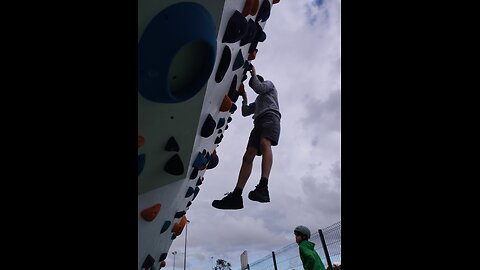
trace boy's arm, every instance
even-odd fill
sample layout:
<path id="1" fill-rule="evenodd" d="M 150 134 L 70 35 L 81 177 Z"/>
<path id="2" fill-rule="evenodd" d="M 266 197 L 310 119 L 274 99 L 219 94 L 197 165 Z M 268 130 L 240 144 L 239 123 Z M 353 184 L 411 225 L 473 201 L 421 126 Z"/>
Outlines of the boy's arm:
<path id="1" fill-rule="evenodd" d="M 256 75 L 256 71 L 254 66 L 252 64 L 252 69 L 250 70 L 251 76 L 251 85 L 253 90 L 258 94 L 262 94 L 267 92 L 270 90 L 272 90 L 264 83 L 260 82 Z"/>

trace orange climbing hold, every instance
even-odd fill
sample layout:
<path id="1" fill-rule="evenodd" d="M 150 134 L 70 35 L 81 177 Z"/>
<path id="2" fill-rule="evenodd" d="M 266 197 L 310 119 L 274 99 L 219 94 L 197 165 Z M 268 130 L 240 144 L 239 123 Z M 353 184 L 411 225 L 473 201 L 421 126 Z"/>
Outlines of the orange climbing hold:
<path id="1" fill-rule="evenodd" d="M 255 15 L 257 14 L 259 7 L 259 0 L 254 0 L 253 3 L 252 9 L 250 11 L 250 15 L 254 16 Z M 269 0 L 265 0 L 267 1 Z"/>
<path id="2" fill-rule="evenodd" d="M 252 51 L 249 55 L 248 58 L 249 62 L 250 61 L 255 59 L 256 57 L 257 50 Z"/>
<path id="3" fill-rule="evenodd" d="M 187 219 L 185 215 L 181 218 L 180 222 L 175 223 L 172 229 L 172 232 L 177 236 L 178 236 L 182 233 L 183 229 L 185 226 L 187 222 Z"/>
<path id="4" fill-rule="evenodd" d="M 139 135 L 138 136 L 138 148 L 139 148 L 143 147 L 144 143 L 144 139 L 145 140 L 143 136 Z"/>
<path id="5" fill-rule="evenodd" d="M 153 221 L 159 212 L 160 212 L 161 204 L 158 203 L 150 207 L 143 210 L 142 209 L 141 216 L 147 221 Z"/>
<path id="6" fill-rule="evenodd" d="M 241 94 L 245 93 L 245 91 L 243 83 L 241 83 L 239 87 L 238 92 Z"/>
<path id="7" fill-rule="evenodd" d="M 220 107 L 220 111 L 223 112 L 229 111 L 232 106 L 232 102 L 230 98 L 226 95 L 225 95 L 221 105 Z"/>
<path id="8" fill-rule="evenodd" d="M 247 0 L 245 3 L 242 13 L 243 16 L 248 16 L 250 14 L 251 8 L 252 10 L 254 0 Z"/>

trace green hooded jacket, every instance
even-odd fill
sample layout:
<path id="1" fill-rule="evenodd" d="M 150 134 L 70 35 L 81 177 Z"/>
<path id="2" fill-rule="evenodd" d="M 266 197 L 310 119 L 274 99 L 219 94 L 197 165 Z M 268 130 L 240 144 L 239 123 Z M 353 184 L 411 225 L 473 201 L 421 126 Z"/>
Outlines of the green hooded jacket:
<path id="1" fill-rule="evenodd" d="M 314 248 L 315 244 L 306 240 L 303 240 L 299 245 L 299 249 L 300 257 L 302 261 L 304 269 L 307 270 L 325 270 L 325 268 L 318 254 L 315 250 Z"/>

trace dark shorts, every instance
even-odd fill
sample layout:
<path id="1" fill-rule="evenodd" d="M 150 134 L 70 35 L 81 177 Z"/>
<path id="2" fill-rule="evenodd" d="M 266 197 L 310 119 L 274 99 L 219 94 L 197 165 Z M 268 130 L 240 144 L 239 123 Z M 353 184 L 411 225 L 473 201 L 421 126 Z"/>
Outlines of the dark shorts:
<path id="1" fill-rule="evenodd" d="M 257 156 L 261 156 L 260 145 L 260 139 L 263 137 L 268 139 L 271 141 L 271 145 L 274 146 L 278 145 L 279 138 L 280 132 L 280 118 L 276 115 L 272 113 L 268 113 L 263 115 L 259 118 L 255 119 L 254 123 L 254 127 L 250 134 L 248 142 L 247 147 L 253 147 L 257 149 Z"/>

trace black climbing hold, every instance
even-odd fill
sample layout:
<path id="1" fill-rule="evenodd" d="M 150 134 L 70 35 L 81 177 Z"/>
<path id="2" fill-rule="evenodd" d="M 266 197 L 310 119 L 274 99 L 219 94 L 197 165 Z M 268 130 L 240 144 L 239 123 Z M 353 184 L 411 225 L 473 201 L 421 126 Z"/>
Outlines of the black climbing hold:
<path id="1" fill-rule="evenodd" d="M 243 66 L 244 62 L 244 58 L 243 57 L 242 52 L 240 49 L 239 52 L 238 52 L 232 67 L 232 71 L 236 70 Z"/>
<path id="2" fill-rule="evenodd" d="M 231 115 L 232 114 L 236 111 L 237 107 L 233 102 L 231 109 L 230 110 Z"/>
<path id="3" fill-rule="evenodd" d="M 162 261 L 166 259 L 168 254 L 169 253 L 162 253 L 160 256 L 159 261 Z"/>
<path id="4" fill-rule="evenodd" d="M 167 173 L 178 176 L 179 175 L 183 174 L 184 170 L 184 167 L 181 159 L 179 155 L 177 154 L 176 154 L 168 160 L 164 168 Z"/>
<path id="5" fill-rule="evenodd" d="M 197 186 L 195 189 L 194 196 L 192 200 L 193 201 L 196 197 L 198 194 L 200 190 L 201 189 Z"/>
<path id="6" fill-rule="evenodd" d="M 201 132 L 201 136 L 207 138 L 212 135 L 215 129 L 216 123 L 211 114 L 208 114 L 208 115 L 202 127 Z"/>
<path id="7" fill-rule="evenodd" d="M 230 64 L 231 58 L 231 53 L 230 48 L 226 45 L 223 50 L 222 54 L 217 70 L 215 77 L 215 81 L 218 83 L 222 81 L 224 76 L 226 73 Z"/>
<path id="8" fill-rule="evenodd" d="M 218 129 L 223 127 L 225 123 L 225 118 L 220 118 L 219 120 L 216 128 Z"/>
<path id="9" fill-rule="evenodd" d="M 166 151 L 171 151 L 178 152 L 179 150 L 179 146 L 177 142 L 173 136 L 171 136 L 168 140 L 166 145 L 165 148 Z"/>
<path id="10" fill-rule="evenodd" d="M 155 261 L 155 259 L 149 254 L 148 254 L 142 265 L 142 268 L 146 268 L 148 269 L 153 266 L 153 265 Z"/>
<path id="11" fill-rule="evenodd" d="M 216 151 L 214 151 L 211 156 L 211 158 L 208 164 L 207 169 L 211 169 L 216 167 L 218 165 L 219 161 L 218 154 L 217 156 Z"/>
<path id="12" fill-rule="evenodd" d="M 171 223 L 170 221 L 165 221 L 160 232 L 161 233 L 163 233 L 170 227 Z"/>
<path id="13" fill-rule="evenodd" d="M 185 211 L 179 211 L 181 212 L 177 212 L 175 215 L 175 218 L 179 218 L 183 217 L 186 213 Z"/>
<path id="14" fill-rule="evenodd" d="M 201 154 L 203 153 L 198 152 L 197 156 L 192 165 L 195 168 L 199 170 L 201 170 L 201 169 L 208 161 L 204 155 Z"/>
<path id="15" fill-rule="evenodd" d="M 143 170 L 145 163 L 146 158 L 145 154 L 140 154 L 138 157 L 138 163 L 137 172 L 137 176 L 139 176 Z"/>
<path id="16" fill-rule="evenodd" d="M 190 179 L 195 179 L 197 177 L 198 173 L 198 169 L 196 168 L 194 168 L 190 176 Z"/>
<path id="17" fill-rule="evenodd" d="M 189 187 L 186 193 L 185 198 L 187 198 L 191 196 L 194 192 L 194 189 L 191 187 Z"/>
<path id="18" fill-rule="evenodd" d="M 227 43 L 234 43 L 240 40 L 247 34 L 248 26 L 246 18 L 245 18 L 237 9 L 229 20 L 223 37 L 222 42 Z"/>
<path id="19" fill-rule="evenodd" d="M 262 4 L 259 9 L 255 20 L 257 22 L 259 21 L 264 22 L 268 19 L 270 15 L 271 7 L 270 1 L 263 1 Z"/>
<path id="20" fill-rule="evenodd" d="M 234 77 L 230 86 L 230 87 L 229 91 L 228 96 L 234 104 L 238 99 L 239 95 L 239 93 L 236 89 L 237 81 L 237 75 L 234 75 Z"/>

